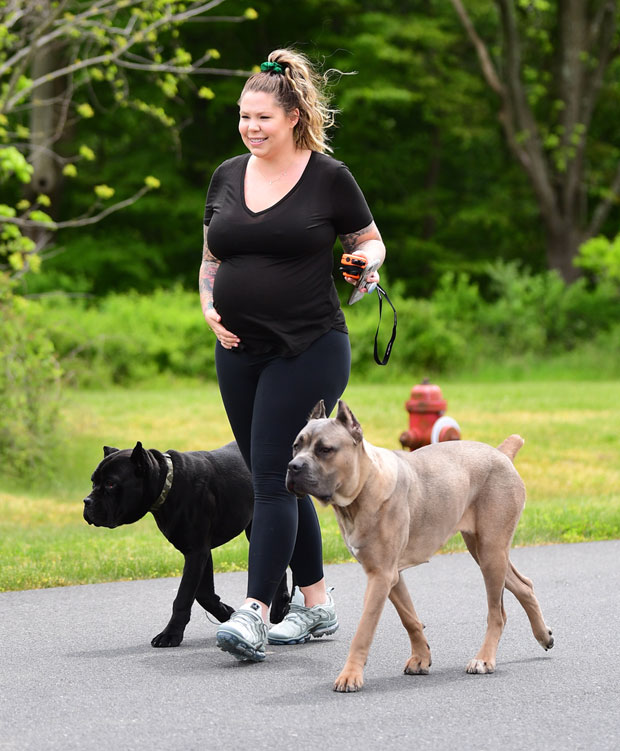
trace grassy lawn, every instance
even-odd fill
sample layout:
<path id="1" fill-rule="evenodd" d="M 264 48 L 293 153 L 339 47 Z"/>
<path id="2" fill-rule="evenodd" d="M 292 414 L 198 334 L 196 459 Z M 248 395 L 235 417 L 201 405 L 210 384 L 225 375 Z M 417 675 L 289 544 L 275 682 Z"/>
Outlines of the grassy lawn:
<path id="1" fill-rule="evenodd" d="M 140 439 L 146 447 L 183 450 L 212 449 L 232 439 L 216 385 L 179 384 L 137 391 L 117 390 L 68 392 L 63 410 L 64 439 L 57 449 L 57 469 L 47 482 L 29 486 L 0 478 L 0 591 L 106 581 L 180 575 L 183 557 L 163 539 L 150 515 L 133 525 L 114 530 L 90 528 L 82 519 L 82 500 L 90 488 L 90 474 L 102 456 L 103 444 L 127 448 Z M 620 382 L 569 382 L 466 383 L 440 381 L 448 406 L 447 414 L 459 421 L 464 438 L 498 444 L 510 433 L 519 432 L 527 442 L 515 461 L 528 489 L 528 502 L 515 537 L 516 546 L 620 538 Z M 398 436 L 409 424 L 404 404 L 416 379 L 407 384 L 351 385 L 345 396 L 372 443 L 399 449 Z M 331 509 L 320 509 L 326 563 L 349 560 Z M 215 565 L 221 571 L 244 568 L 248 552 L 244 536 L 215 551 Z M 465 549 L 458 537 L 447 543 L 446 550 Z"/>

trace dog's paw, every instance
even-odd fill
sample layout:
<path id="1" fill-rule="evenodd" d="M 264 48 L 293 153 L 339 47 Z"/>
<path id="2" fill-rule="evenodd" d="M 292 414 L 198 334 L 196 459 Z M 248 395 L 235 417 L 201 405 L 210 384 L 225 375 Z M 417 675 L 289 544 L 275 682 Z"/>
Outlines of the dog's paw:
<path id="1" fill-rule="evenodd" d="M 547 651 L 552 648 L 553 648 L 554 644 L 554 639 L 552 635 L 552 631 L 547 629 L 547 633 L 543 637 L 538 639 L 541 646 Z"/>
<path id="2" fill-rule="evenodd" d="M 155 636 L 151 641 L 151 646 L 157 648 L 176 647 L 180 645 L 183 639 L 183 634 L 176 633 L 172 632 L 168 633 L 165 631 Z"/>
<path id="3" fill-rule="evenodd" d="M 220 623 L 224 623 L 229 620 L 233 613 L 235 612 L 233 608 L 224 603 L 220 603 L 208 610 Z"/>
<path id="4" fill-rule="evenodd" d="M 495 672 L 495 663 L 482 660 L 478 659 L 473 659 L 467 664 L 466 672 L 470 674 L 489 674 Z"/>
<path id="5" fill-rule="evenodd" d="M 404 669 L 404 673 L 408 675 L 428 675 L 431 664 L 430 659 L 420 659 L 416 657 L 411 657 L 407 662 Z"/>
<path id="6" fill-rule="evenodd" d="M 362 689 L 363 685 L 363 671 L 355 668 L 347 669 L 345 668 L 337 678 L 334 683 L 333 688 L 334 691 L 343 693 L 356 692 Z"/>

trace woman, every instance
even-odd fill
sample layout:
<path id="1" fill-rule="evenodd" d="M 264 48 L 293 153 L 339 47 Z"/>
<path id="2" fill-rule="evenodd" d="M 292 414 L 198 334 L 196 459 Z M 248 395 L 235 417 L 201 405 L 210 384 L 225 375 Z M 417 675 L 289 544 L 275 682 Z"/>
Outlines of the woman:
<path id="1" fill-rule="evenodd" d="M 205 319 L 217 337 L 215 360 L 220 390 L 233 433 L 253 477 L 255 506 L 249 552 L 247 600 L 217 632 L 217 646 L 242 660 L 263 661 L 265 643 L 293 644 L 336 631 L 339 622 L 323 576 L 321 532 L 311 498 L 297 499 L 286 490 L 285 477 L 293 441 L 317 401 L 324 399 L 328 415 L 347 385 L 350 367 L 350 347 L 344 318 L 332 278 L 333 246 L 337 235 L 346 251 L 383 262 L 385 249 L 363 195 L 345 165 L 327 156 L 326 128 L 332 124 L 334 111 L 329 109 L 317 76 L 306 57 L 290 49 L 275 50 L 247 82 L 241 94 L 239 132 L 249 153 L 226 161 L 213 174 L 206 201 L 203 258 L 200 271 L 200 296 Z M 288 616 L 268 632 L 266 622 L 267 610 L 278 584 L 290 563 L 297 586 Z"/>

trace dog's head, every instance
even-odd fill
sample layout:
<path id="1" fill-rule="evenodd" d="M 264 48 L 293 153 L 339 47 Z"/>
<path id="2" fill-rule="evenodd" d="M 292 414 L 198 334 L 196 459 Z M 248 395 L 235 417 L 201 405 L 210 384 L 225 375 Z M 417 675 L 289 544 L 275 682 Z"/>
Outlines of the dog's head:
<path id="1" fill-rule="evenodd" d="M 89 524 L 111 528 L 135 522 L 146 514 L 150 507 L 153 481 L 157 482 L 160 471 L 157 461 L 138 442 L 133 449 L 122 450 L 104 446 L 104 458 L 96 468 L 92 475 L 92 490 L 84 500 L 84 518 Z"/>
<path id="2" fill-rule="evenodd" d="M 293 458 L 288 467 L 286 479 L 287 489 L 298 496 L 310 494 L 324 504 L 346 506 L 354 500 L 359 490 L 360 458 L 363 452 L 363 435 L 361 426 L 345 402 L 339 400 L 336 418 L 331 419 L 327 417 L 322 399 L 314 408 L 305 427 L 300 431 L 293 445 Z"/>

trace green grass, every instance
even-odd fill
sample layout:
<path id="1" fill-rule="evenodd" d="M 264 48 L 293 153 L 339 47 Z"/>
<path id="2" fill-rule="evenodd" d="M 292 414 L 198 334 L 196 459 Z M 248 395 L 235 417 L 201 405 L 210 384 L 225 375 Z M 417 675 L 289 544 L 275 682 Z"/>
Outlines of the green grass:
<path id="1" fill-rule="evenodd" d="M 146 390 L 69 391 L 63 408 L 64 436 L 56 451 L 56 472 L 46 480 L 30 484 L 0 478 L 0 591 L 96 582 L 180 575 L 183 557 L 160 535 L 150 515 L 133 525 L 114 530 L 91 528 L 82 519 L 82 500 L 90 488 L 90 474 L 102 456 L 103 444 L 126 448 L 141 440 L 146 447 L 183 450 L 212 449 L 232 439 L 216 385 L 176 384 Z M 620 538 L 620 382 L 560 381 L 493 383 L 466 383 L 442 380 L 441 386 L 448 403 L 447 413 L 459 421 L 464 437 L 497 445 L 510 433 L 519 432 L 527 442 L 515 461 L 528 489 L 528 501 L 515 537 L 516 546 Z M 400 449 L 398 438 L 409 422 L 404 407 L 414 380 L 408 383 L 351 385 L 344 396 L 364 427 L 366 437 L 374 444 Z M 326 562 L 351 560 L 340 538 L 332 509 L 319 509 Z M 215 566 L 221 571 L 246 568 L 247 544 L 242 536 L 214 552 Z M 445 550 L 465 549 L 457 536 L 446 545 Z"/>

